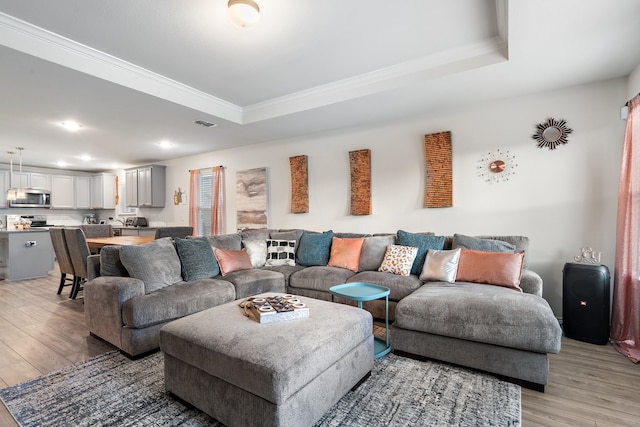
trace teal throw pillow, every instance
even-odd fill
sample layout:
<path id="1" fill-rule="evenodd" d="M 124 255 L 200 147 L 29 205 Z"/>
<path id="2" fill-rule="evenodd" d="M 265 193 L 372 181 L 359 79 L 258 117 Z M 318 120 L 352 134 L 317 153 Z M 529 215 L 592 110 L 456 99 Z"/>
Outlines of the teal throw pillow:
<path id="1" fill-rule="evenodd" d="M 189 282 L 216 276 L 220 274 L 220 269 L 212 250 L 211 246 L 206 238 L 197 238 L 185 239 L 175 238 L 176 249 L 179 256 L 182 268 L 182 276 L 185 281 Z"/>
<path id="2" fill-rule="evenodd" d="M 333 231 L 329 230 L 322 233 L 313 233 L 304 231 L 300 239 L 300 243 L 297 252 L 297 263 L 306 266 L 326 266 L 329 261 L 331 245 L 333 237 Z"/>
<path id="3" fill-rule="evenodd" d="M 442 250 L 444 246 L 445 237 L 441 236 L 427 235 L 407 232 L 402 230 L 398 230 L 397 235 L 397 244 L 403 246 L 418 247 L 418 251 L 411 270 L 411 274 L 420 275 L 422 271 L 428 250 Z"/>

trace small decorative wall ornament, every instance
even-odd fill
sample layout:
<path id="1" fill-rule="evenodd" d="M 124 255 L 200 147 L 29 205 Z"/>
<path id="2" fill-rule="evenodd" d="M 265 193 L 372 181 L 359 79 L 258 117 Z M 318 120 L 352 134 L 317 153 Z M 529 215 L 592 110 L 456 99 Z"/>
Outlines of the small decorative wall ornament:
<path id="1" fill-rule="evenodd" d="M 186 204 L 186 196 L 184 191 L 179 187 L 178 186 L 178 190 L 174 190 L 174 195 L 173 197 L 174 201 L 174 205 L 181 205 Z"/>
<path id="2" fill-rule="evenodd" d="M 568 135 L 574 131 L 567 126 L 566 120 L 557 120 L 549 117 L 546 122 L 538 124 L 536 127 L 536 133 L 532 135 L 532 138 L 537 141 L 538 148 L 548 147 L 550 150 L 554 150 L 560 144 L 565 145 L 568 141 Z"/>
<path id="3" fill-rule="evenodd" d="M 479 177 L 488 183 L 508 181 L 515 173 L 515 169 L 518 165 L 515 161 L 515 156 L 508 151 L 498 150 L 488 152 L 477 162 L 479 163 L 477 167 Z"/>
<path id="4" fill-rule="evenodd" d="M 581 248 L 581 254 L 574 257 L 574 261 L 581 263 L 596 264 L 600 264 L 601 256 L 601 252 L 595 252 L 592 248 L 588 247 Z"/>

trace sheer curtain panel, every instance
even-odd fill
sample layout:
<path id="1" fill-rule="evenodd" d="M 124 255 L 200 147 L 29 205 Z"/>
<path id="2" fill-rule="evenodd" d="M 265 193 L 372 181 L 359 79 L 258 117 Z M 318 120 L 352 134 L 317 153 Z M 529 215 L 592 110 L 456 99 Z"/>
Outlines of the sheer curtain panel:
<path id="1" fill-rule="evenodd" d="M 611 323 L 611 343 L 618 351 L 626 356 L 636 364 L 640 359 L 640 94 L 628 102 L 629 111 L 626 126 L 621 167 L 618 200 L 618 208 L 616 242 L 616 252 L 612 314 Z"/>

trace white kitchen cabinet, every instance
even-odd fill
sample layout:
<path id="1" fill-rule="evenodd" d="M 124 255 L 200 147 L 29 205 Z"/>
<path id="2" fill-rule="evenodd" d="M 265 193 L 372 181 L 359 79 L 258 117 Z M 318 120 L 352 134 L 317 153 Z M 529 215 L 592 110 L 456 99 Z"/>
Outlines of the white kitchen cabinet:
<path id="1" fill-rule="evenodd" d="M 24 172 L 14 172 L 12 184 L 14 188 L 33 188 L 51 190 L 51 175 L 37 172 Z"/>
<path id="2" fill-rule="evenodd" d="M 165 207 L 166 180 L 166 167 L 161 165 L 148 165 L 125 171 L 126 187 L 127 206 L 136 207 Z"/>
<path id="3" fill-rule="evenodd" d="M 91 208 L 91 180 L 90 176 L 74 176 L 75 190 L 75 200 L 74 207 L 77 209 L 87 209 Z"/>
<path id="4" fill-rule="evenodd" d="M 126 205 L 128 207 L 138 207 L 138 169 L 125 170 L 125 183 Z"/>
<path id="5" fill-rule="evenodd" d="M 51 209 L 71 209 L 75 208 L 75 199 L 74 176 L 60 175 L 50 175 L 51 183 Z"/>
<path id="6" fill-rule="evenodd" d="M 7 191 L 9 188 L 9 172 L 7 171 L 0 171 L 0 208 L 4 208 L 7 207 L 6 195 Z"/>
<path id="7" fill-rule="evenodd" d="M 91 185 L 91 204 L 90 208 L 95 209 L 115 209 L 115 175 L 108 173 L 103 173 L 99 174 L 91 175 L 90 179 Z"/>

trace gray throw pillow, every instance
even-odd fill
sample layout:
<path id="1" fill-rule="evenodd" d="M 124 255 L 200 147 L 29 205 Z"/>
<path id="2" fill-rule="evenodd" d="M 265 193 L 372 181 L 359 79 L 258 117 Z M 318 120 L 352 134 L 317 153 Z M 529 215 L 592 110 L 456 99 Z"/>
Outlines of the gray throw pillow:
<path id="1" fill-rule="evenodd" d="M 207 238 L 199 238 L 185 239 L 175 238 L 175 245 L 182 267 L 182 276 L 185 281 L 189 282 L 216 276 L 220 274 L 219 267 Z"/>
<path id="2" fill-rule="evenodd" d="M 379 236 L 371 236 L 365 237 L 363 245 L 361 250 L 359 264 L 359 271 L 377 271 L 383 261 L 387 246 L 395 244 L 395 235 L 383 235 Z"/>
<path id="3" fill-rule="evenodd" d="M 489 239 L 484 239 L 458 234 L 454 234 L 452 245 L 452 249 L 458 248 L 476 250 L 488 252 L 502 252 L 515 253 L 515 245 L 504 241 Z"/>
<path id="4" fill-rule="evenodd" d="M 179 258 L 171 238 L 162 238 L 143 245 L 122 246 L 120 249 L 120 259 L 127 270 L 130 276 L 142 280 L 145 285 L 145 293 L 150 293 L 182 280 L 181 273 L 181 266 Z"/>
<path id="5" fill-rule="evenodd" d="M 229 250 L 242 250 L 242 241 L 240 233 L 231 233 L 233 234 L 219 235 L 212 235 L 206 237 L 211 247 Z"/>
<path id="6" fill-rule="evenodd" d="M 106 276 L 127 277 L 130 275 L 120 259 L 120 250 L 121 246 L 117 245 L 106 245 L 100 251 L 100 276 Z"/>

